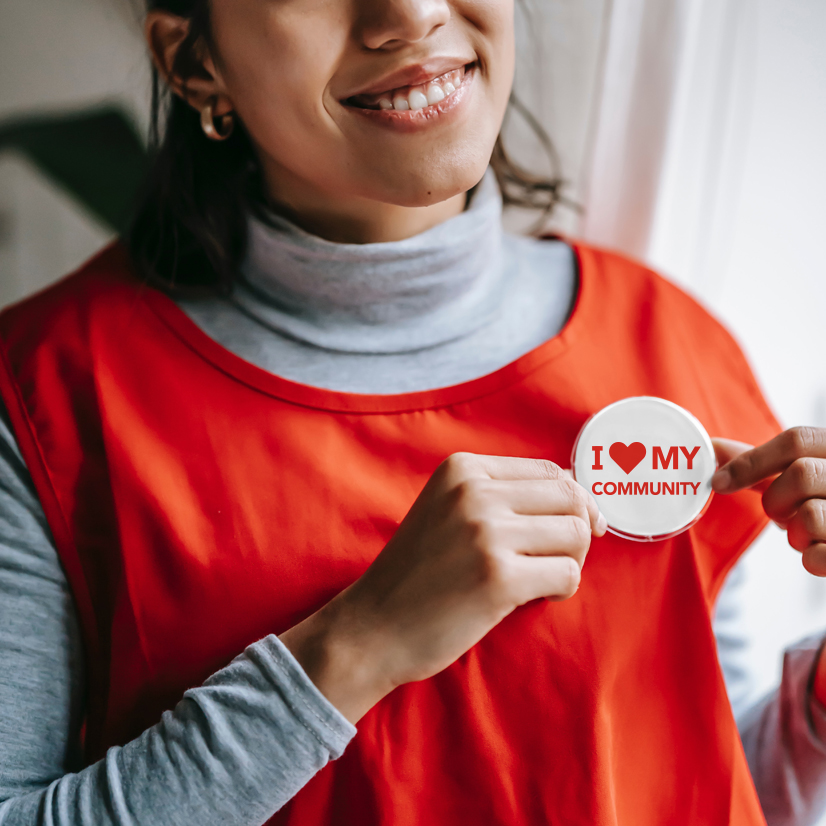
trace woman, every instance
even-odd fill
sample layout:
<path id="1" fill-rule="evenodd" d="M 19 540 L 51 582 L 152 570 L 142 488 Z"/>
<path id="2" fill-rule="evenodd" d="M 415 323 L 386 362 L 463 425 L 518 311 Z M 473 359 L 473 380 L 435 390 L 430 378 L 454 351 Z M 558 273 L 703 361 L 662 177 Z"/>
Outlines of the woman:
<path id="1" fill-rule="evenodd" d="M 780 431 L 732 338 L 687 296 L 635 263 L 579 245 L 503 235 L 499 188 L 515 181 L 497 138 L 513 81 L 513 9 L 509 0 L 389 0 L 382 2 L 167 0 L 151 4 L 145 29 L 156 66 L 174 94 L 161 152 L 127 245 L 113 245 L 78 273 L 0 316 L 2 396 L 7 410 L 6 566 L 26 627 L 5 627 L 10 702 L 21 722 L 4 744 L 0 823 L 259 824 L 274 816 L 273 823 L 762 823 L 762 816 L 719 672 L 709 614 L 725 575 L 769 517 L 784 525 L 811 572 L 826 574 L 823 465 L 826 439 L 820 430 Z M 564 472 L 576 432 L 591 413 L 617 398 L 646 392 L 690 407 L 719 439 L 718 498 L 687 534 L 644 548 L 607 534 L 595 501 Z M 793 697 L 783 726 L 761 716 L 759 760 L 771 759 L 765 787 L 795 817 L 815 810 L 824 752 Z M 812 708 L 824 696 L 813 649 L 786 683 L 790 690 L 817 674 Z"/>

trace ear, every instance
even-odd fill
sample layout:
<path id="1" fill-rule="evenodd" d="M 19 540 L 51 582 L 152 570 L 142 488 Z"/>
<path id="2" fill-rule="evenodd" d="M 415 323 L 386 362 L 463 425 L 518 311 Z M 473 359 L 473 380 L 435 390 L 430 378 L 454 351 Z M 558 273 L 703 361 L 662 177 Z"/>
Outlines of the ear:
<path id="1" fill-rule="evenodd" d="M 145 25 L 145 36 L 153 62 L 158 72 L 173 92 L 199 111 L 209 102 L 213 102 L 213 113 L 216 118 L 233 111 L 233 104 L 226 91 L 223 81 L 206 44 L 200 40 L 192 45 L 189 41 L 190 20 L 159 9 L 147 13 Z M 182 47 L 191 53 L 184 56 L 181 51 Z"/>

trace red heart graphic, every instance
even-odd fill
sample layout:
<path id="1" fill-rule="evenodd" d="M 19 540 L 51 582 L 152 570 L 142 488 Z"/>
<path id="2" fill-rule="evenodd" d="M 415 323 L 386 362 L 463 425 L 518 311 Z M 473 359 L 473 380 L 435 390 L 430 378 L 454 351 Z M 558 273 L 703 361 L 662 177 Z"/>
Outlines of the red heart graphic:
<path id="1" fill-rule="evenodd" d="M 620 466 L 626 474 L 630 474 L 633 469 L 642 461 L 646 454 L 646 448 L 641 442 L 635 442 L 629 445 L 621 442 L 614 442 L 609 449 L 609 454 L 616 464 Z"/>

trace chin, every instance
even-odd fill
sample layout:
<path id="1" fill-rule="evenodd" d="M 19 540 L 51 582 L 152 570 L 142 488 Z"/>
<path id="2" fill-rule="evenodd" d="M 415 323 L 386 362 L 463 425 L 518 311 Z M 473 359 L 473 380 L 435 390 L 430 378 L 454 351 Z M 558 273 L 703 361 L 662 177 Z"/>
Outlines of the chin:
<path id="1" fill-rule="evenodd" d="M 376 185 L 368 187 L 362 194 L 367 198 L 406 207 L 426 207 L 441 202 L 465 192 L 478 183 L 484 175 L 488 166 L 491 152 L 480 152 L 474 157 L 470 157 L 466 154 L 460 159 L 442 158 L 439 163 L 431 165 L 423 165 L 427 171 L 423 172 L 421 168 L 406 171 L 398 168 L 390 170 L 373 171 L 368 180 L 374 181 Z"/>

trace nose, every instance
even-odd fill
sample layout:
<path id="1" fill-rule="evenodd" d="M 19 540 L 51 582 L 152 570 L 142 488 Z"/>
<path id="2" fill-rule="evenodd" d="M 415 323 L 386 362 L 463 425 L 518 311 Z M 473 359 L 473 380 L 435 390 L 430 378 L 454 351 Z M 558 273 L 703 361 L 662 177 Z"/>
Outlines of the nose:
<path id="1" fill-rule="evenodd" d="M 422 40 L 434 31 L 448 22 L 451 12 L 447 0 L 366 0 L 361 4 L 360 37 L 365 47 L 374 50 L 392 50 L 405 44 Z"/>

